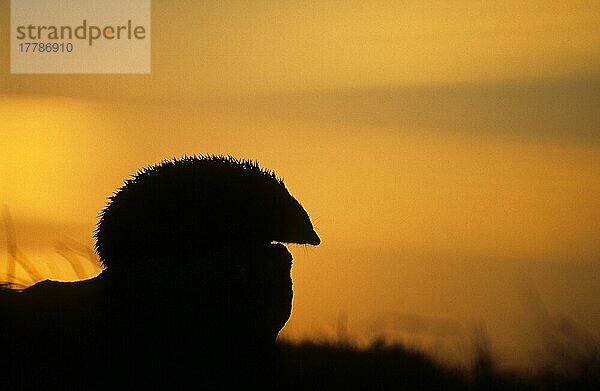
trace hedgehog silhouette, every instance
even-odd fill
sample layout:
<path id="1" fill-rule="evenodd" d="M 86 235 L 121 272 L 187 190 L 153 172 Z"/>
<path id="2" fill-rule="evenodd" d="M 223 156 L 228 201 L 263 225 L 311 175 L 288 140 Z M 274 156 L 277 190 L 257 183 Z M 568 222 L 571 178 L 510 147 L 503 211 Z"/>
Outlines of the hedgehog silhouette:
<path id="1" fill-rule="evenodd" d="M 260 168 L 256 162 L 221 156 L 201 156 L 165 161 L 158 165 L 141 170 L 114 194 L 101 214 L 96 233 L 96 249 L 104 265 L 108 268 L 123 268 L 138 260 L 161 259 L 174 255 L 199 255 L 232 246 L 269 244 L 274 241 L 290 243 L 318 245 L 321 241 L 314 230 L 307 213 L 300 204 L 287 190 L 282 180 L 277 178 L 273 172 Z M 172 263 L 164 267 L 175 267 Z"/>
<path id="2" fill-rule="evenodd" d="M 9 363 L 2 364 L 9 374 L 1 378 L 0 385 L 13 389 L 58 385 L 64 388 L 104 389 L 117 387 L 140 388 L 176 388 L 194 385 L 223 388 L 252 384 L 265 386 L 269 378 L 276 336 L 291 315 L 293 291 L 291 277 L 292 256 L 282 243 L 319 244 L 320 240 L 305 210 L 273 172 L 263 169 L 255 162 L 222 156 L 194 156 L 171 160 L 143 169 L 129 179 L 110 198 L 100 215 L 95 235 L 97 252 L 106 269 L 100 275 L 89 280 L 71 283 L 43 281 L 21 292 L 0 292 L 0 341 L 7 351 L 13 352 Z"/>

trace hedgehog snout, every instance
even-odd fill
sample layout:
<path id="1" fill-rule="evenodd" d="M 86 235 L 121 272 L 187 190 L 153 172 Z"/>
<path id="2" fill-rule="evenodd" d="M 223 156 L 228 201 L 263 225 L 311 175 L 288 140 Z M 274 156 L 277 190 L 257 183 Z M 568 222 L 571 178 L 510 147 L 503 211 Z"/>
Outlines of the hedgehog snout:
<path id="1" fill-rule="evenodd" d="M 312 229 L 307 238 L 306 241 L 307 244 L 315 245 L 315 246 L 320 244 L 321 242 L 321 241 L 314 229 Z"/>

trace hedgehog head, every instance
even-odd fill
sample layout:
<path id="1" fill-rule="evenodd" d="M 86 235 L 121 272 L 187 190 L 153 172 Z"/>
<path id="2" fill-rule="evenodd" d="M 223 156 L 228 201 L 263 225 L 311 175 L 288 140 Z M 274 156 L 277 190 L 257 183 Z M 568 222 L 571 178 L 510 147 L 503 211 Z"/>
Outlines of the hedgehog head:
<path id="1" fill-rule="evenodd" d="M 234 246 L 241 247 L 248 244 L 267 245 L 274 241 L 280 242 L 318 245 L 320 241 L 305 210 L 286 188 L 282 180 L 278 179 L 273 172 L 260 168 L 256 162 L 221 156 L 197 156 L 171 160 L 143 169 L 131 178 L 112 196 L 101 214 L 95 234 L 96 249 L 104 265 L 109 269 L 124 266 L 133 260 L 157 260 L 175 256 L 192 258 L 220 251 L 224 248 Z"/>

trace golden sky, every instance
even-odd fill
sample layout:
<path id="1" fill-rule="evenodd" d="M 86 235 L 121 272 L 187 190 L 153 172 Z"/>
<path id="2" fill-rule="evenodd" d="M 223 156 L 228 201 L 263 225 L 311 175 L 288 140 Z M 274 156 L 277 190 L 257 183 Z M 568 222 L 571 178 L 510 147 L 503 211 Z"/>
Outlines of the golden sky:
<path id="1" fill-rule="evenodd" d="M 89 245 L 97 215 L 109 195 L 136 169 L 171 157 L 197 153 L 222 153 L 255 160 L 277 172 L 311 215 L 324 244 L 316 248 L 294 247 L 294 313 L 283 334 L 292 337 L 335 335 L 338 319 L 348 316 L 349 332 L 364 340 L 381 333 L 426 345 L 438 343 L 444 331 L 468 345 L 471 324 L 482 319 L 505 356 L 513 360 L 517 350 L 510 341 L 531 339 L 532 298 L 523 292 L 534 286 L 552 317 L 567 316 L 598 338 L 600 307 L 597 277 L 600 273 L 600 107 L 600 5 L 596 2 L 436 2 L 424 1 L 232 2 L 154 1 L 152 5 L 152 73 L 148 75 L 9 75 L 9 58 L 0 57 L 0 204 L 8 205 L 21 249 L 49 277 L 72 279 L 76 275 L 55 249 L 57 241 Z M 440 326 L 417 332 L 405 328 L 407 316 Z M 9 26 L 8 0 L 0 1 L 0 26 Z M 0 273 L 4 272 L 5 238 L 0 239 Z M 8 53 L 8 34 L 0 35 L 0 51 Z"/>

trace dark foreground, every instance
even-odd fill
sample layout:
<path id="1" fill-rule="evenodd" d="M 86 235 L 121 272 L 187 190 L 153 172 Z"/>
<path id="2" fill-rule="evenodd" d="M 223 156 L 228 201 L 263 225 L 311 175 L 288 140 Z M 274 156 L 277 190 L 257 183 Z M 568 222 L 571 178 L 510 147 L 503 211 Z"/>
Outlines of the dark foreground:
<path id="1" fill-rule="evenodd" d="M 279 389 L 298 390 L 433 390 L 600 390 L 600 363 L 597 357 L 580 365 L 580 369 L 574 373 L 566 374 L 547 373 L 531 374 L 503 373 L 495 370 L 491 361 L 486 357 L 480 357 L 474 364 L 474 369 L 470 372 L 448 368 L 436 362 L 423 353 L 395 345 L 374 344 L 369 348 L 361 349 L 343 345 L 307 342 L 298 344 L 284 342 L 278 344 L 278 363 L 279 371 L 277 385 Z"/>

